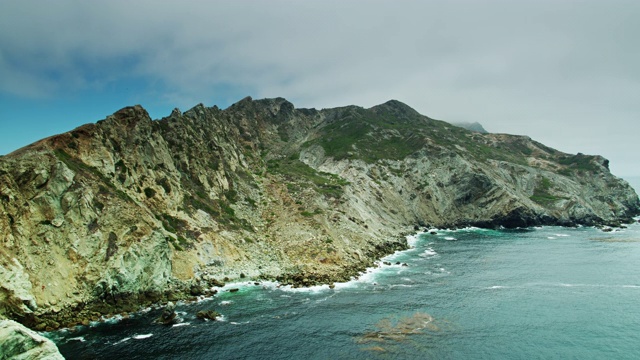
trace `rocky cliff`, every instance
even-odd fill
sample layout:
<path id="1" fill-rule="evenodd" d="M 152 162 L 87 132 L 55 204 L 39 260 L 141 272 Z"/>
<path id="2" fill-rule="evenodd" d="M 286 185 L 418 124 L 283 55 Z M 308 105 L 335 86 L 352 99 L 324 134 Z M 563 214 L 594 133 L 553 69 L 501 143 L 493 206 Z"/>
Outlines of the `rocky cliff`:
<path id="1" fill-rule="evenodd" d="M 64 360 L 64 358 L 59 352 L 55 344 L 50 340 L 14 321 L 10 320 L 0 320 L 0 355 L 0 359 L 23 360 L 32 360 L 36 359 L 43 360 Z"/>
<path id="2" fill-rule="evenodd" d="M 246 98 L 226 109 L 198 105 L 183 113 L 176 109 L 166 118 L 153 121 L 141 106 L 127 107 L 102 120 L 40 141 L 0 158 L 0 314 L 40 330 L 89 322 L 103 314 L 134 310 L 145 304 L 203 294 L 226 279 L 273 279 L 302 286 L 348 279 L 382 255 L 407 246 L 401 234 L 419 227 L 570 225 L 620 224 L 640 212 L 639 198 L 626 182 L 609 173 L 607 160 L 599 156 L 565 154 L 521 136 L 472 132 L 422 115 L 401 102 L 393 101 L 368 109 L 355 106 L 323 110 L 297 109 L 283 98 L 258 100 Z"/>

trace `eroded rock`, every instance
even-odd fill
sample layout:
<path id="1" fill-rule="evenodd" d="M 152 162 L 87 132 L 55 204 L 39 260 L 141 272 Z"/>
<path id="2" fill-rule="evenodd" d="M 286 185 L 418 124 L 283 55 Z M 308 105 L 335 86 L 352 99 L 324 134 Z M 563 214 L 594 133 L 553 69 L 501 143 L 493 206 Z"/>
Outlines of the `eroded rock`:
<path id="1" fill-rule="evenodd" d="M 27 360 L 64 360 L 64 358 L 59 352 L 56 346 L 52 341 L 12 320 L 0 320 L 0 358 L 4 359 Z"/>

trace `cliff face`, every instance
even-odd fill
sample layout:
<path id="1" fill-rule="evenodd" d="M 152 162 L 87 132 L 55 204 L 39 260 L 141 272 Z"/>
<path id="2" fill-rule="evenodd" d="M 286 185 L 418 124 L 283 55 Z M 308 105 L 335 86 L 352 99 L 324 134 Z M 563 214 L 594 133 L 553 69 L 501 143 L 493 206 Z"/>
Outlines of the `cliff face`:
<path id="1" fill-rule="evenodd" d="M 326 110 L 298 109 L 282 98 L 252 101 L 249 97 L 224 110 L 199 105 L 182 114 L 177 108 L 169 117 L 153 121 L 141 106 L 127 107 L 101 121 L 40 141 L 0 159 L 0 314 L 39 329 L 53 328 L 96 319 L 100 314 L 133 309 L 142 304 L 200 294 L 223 279 L 266 278 L 306 285 L 346 279 L 381 255 L 406 246 L 400 234 L 419 226 L 527 226 L 543 224 L 616 224 L 640 213 L 639 198 L 626 182 L 610 174 L 607 160 L 598 156 L 564 154 L 524 137 L 473 132 L 423 116 L 396 100 L 368 109 L 353 106 Z"/>
<path id="2" fill-rule="evenodd" d="M 14 321 L 10 320 L 0 320 L 0 357 L 1 359 L 24 360 L 31 360 L 35 359 L 44 360 L 64 360 L 64 358 L 59 352 L 55 344 L 50 340 Z"/>

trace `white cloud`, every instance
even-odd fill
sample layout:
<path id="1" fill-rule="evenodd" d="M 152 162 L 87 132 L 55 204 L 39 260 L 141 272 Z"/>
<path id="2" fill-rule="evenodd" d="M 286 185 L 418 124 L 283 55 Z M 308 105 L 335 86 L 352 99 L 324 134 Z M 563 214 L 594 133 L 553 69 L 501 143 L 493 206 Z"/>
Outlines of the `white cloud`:
<path id="1" fill-rule="evenodd" d="M 636 1 L 465 1 L 241 1 L 135 1 L 92 2 L 65 0 L 53 2 L 5 1 L 0 19 L 0 75 L 4 75 L 1 90 L 23 96 L 55 95 L 60 89 L 85 91 L 132 78 L 145 79 L 156 85 L 148 95 L 177 102 L 176 106 L 190 106 L 205 99 L 224 98 L 225 89 L 244 91 L 255 97 L 285 96 L 299 106 L 318 108 L 351 104 L 370 106 L 394 98 L 404 101 L 426 115 L 453 121 L 479 121 L 492 131 L 526 134 L 561 149 L 606 152 L 611 158 L 639 150 L 638 146 L 620 149 L 621 139 L 635 145 L 631 134 L 638 129 L 640 82 L 640 52 L 636 37 L 640 30 L 640 4 Z M 611 129 L 627 129 L 622 133 Z"/>

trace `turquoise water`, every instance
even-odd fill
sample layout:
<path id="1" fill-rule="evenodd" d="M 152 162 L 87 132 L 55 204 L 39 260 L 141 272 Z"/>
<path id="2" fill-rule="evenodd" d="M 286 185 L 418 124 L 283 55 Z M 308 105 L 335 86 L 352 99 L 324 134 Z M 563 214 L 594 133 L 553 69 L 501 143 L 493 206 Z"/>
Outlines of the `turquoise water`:
<path id="1" fill-rule="evenodd" d="M 177 307 L 184 324 L 172 327 L 151 324 L 159 315 L 158 309 L 110 324 L 100 324 L 74 331 L 50 334 L 68 359 L 286 359 L 426 359 L 640 359 L 640 223 L 610 234 L 591 228 L 572 229 L 553 227 L 519 230 L 464 230 L 421 235 L 412 249 L 387 258 L 391 266 L 384 265 L 350 283 L 338 285 L 334 290 L 323 287 L 301 290 L 276 288 L 275 284 L 246 285 L 237 293 L 223 292 L 211 300 Z M 200 309 L 215 309 L 224 315 L 222 321 L 206 322 L 194 318 Z"/>

